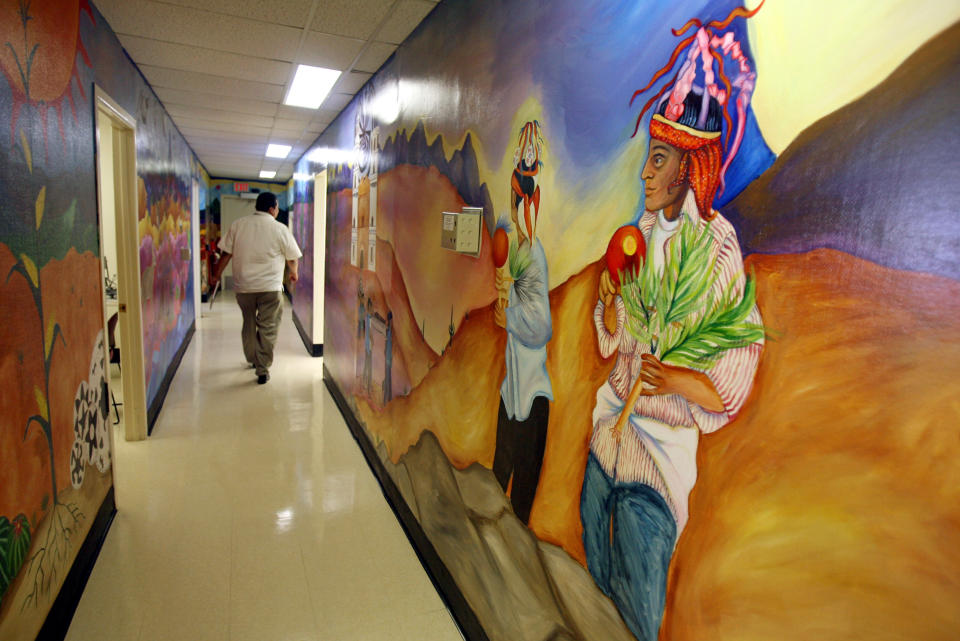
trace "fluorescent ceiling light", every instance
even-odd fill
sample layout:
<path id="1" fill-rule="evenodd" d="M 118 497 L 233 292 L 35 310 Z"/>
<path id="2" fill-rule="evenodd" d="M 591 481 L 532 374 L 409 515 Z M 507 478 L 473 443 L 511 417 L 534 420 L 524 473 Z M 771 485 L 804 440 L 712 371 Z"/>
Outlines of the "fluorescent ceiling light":
<path id="1" fill-rule="evenodd" d="M 276 171 L 261 170 L 258 176 L 262 179 L 271 179 L 275 178 Z"/>
<path id="2" fill-rule="evenodd" d="M 300 64 L 297 69 L 292 85 L 284 100 L 285 105 L 315 109 L 321 105 L 342 72 L 336 70 Z"/>
<path id="3" fill-rule="evenodd" d="M 347 164 L 352 163 L 357 153 L 352 149 L 348 150 L 344 150 L 333 148 L 321 147 L 311 150 L 306 158 L 312 162 L 323 164 Z"/>
<path id="4" fill-rule="evenodd" d="M 266 157 L 277 158 L 286 158 L 289 154 L 293 146 L 277 144 L 270 143 L 267 148 L 266 153 Z"/>

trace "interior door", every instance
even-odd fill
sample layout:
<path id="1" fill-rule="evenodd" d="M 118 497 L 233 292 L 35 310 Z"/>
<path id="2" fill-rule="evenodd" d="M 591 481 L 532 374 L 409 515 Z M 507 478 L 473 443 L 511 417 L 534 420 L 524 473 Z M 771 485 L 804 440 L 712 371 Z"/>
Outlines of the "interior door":
<path id="1" fill-rule="evenodd" d="M 225 236 L 230 225 L 235 221 L 247 215 L 252 215 L 255 211 L 256 200 L 252 199 L 247 199 L 236 196 L 225 195 L 221 199 L 221 217 L 220 228 L 221 238 Z M 233 285 L 232 280 L 232 263 L 227 265 L 227 267 L 221 277 L 223 282 L 223 287 L 232 289 Z"/>

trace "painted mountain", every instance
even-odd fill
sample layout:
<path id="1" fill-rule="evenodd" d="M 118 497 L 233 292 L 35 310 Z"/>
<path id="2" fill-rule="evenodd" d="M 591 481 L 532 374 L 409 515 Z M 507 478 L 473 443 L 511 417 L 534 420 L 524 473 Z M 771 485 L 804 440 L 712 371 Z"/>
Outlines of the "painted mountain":
<path id="1" fill-rule="evenodd" d="M 365 294 L 377 304 L 375 311 L 383 317 L 392 311 L 397 340 L 394 368 L 398 373 L 392 377 L 395 396 L 417 386 L 447 346 L 465 316 L 474 310 L 488 305 L 496 297 L 489 238 L 485 231 L 480 256 L 472 257 L 440 248 L 440 224 L 442 211 L 458 211 L 466 205 L 490 200 L 486 185 L 479 182 L 477 159 L 471 137 L 467 135 L 461 148 L 454 151 L 447 161 L 441 136 L 429 145 L 421 122 L 408 137 L 403 130 L 387 141 L 380 155 L 378 218 L 378 257 L 375 274 L 350 267 L 351 169 L 339 166 L 330 176 L 330 265 L 340 276 L 327 281 L 327 296 L 339 299 L 338 308 L 351 310 L 349 318 L 337 317 L 327 320 L 333 338 L 347 345 L 358 340 L 358 286 L 362 280 Z M 374 370 L 379 371 L 383 368 L 375 361 Z M 356 375 L 345 372 L 351 381 Z M 484 212 L 493 210 L 488 203 Z"/>
<path id="2" fill-rule="evenodd" d="M 960 177 L 960 135 L 955 108 L 960 102 L 960 24 L 954 25 L 920 48 L 883 82 L 856 101 L 815 123 L 789 146 L 772 167 L 722 211 L 740 231 L 743 252 L 780 253 L 805 251 L 820 247 L 835 248 L 890 267 L 960 278 L 960 234 L 942 232 L 945 225 L 955 226 L 960 195 L 960 180 L 943 181 L 945 174 Z"/>
<path id="3" fill-rule="evenodd" d="M 492 230 L 495 223 L 493 204 L 486 184 L 480 182 L 477 157 L 471 134 L 467 134 L 460 149 L 455 150 L 448 161 L 444 149 L 444 142 L 442 136 L 437 136 L 432 143 L 428 143 L 423 122 L 421 120 L 409 135 L 403 129 L 387 140 L 381 153 L 380 173 L 385 173 L 396 166 L 409 165 L 427 168 L 434 167 L 450 181 L 465 204 L 472 206 L 483 206 L 488 232 Z"/>

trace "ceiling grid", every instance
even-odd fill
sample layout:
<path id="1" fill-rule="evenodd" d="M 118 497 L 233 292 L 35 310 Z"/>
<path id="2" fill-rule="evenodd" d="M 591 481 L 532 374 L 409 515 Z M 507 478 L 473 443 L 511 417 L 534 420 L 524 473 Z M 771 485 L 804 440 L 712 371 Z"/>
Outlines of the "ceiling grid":
<path id="1" fill-rule="evenodd" d="M 132 59 L 137 64 L 174 121 L 211 176 L 256 180 L 261 170 L 277 171 L 274 181 L 286 182 L 292 176 L 296 160 L 302 155 L 377 70 L 436 5 L 435 0 L 167 0 L 93 0 Z M 341 70 L 341 76 L 320 108 L 315 110 L 283 105 L 283 101 L 299 63 Z M 267 143 L 287 144 L 293 148 L 286 159 L 265 158 Z"/>

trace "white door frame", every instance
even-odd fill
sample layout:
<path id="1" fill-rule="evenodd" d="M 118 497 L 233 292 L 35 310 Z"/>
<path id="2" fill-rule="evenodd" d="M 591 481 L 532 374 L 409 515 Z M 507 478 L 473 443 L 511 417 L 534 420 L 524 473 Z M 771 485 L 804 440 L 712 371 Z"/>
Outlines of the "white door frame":
<path id="1" fill-rule="evenodd" d="M 199 185 L 197 179 L 193 177 L 191 191 L 191 235 L 193 274 L 194 295 L 193 296 L 195 316 L 195 328 L 199 330 L 201 321 L 201 298 L 200 253 L 199 190 Z"/>
<path id="2" fill-rule="evenodd" d="M 109 143 L 99 140 L 99 119 L 109 117 L 113 127 L 112 145 L 113 149 L 116 218 L 119 319 L 117 328 L 121 347 L 121 363 L 124 406 L 124 431 L 126 440 L 144 440 L 147 435 L 147 414 L 140 276 L 136 157 L 136 120 L 95 84 L 94 91 L 96 109 L 98 196 L 98 212 L 101 205 L 99 173 L 100 145 Z M 103 246 L 102 214 L 98 219 L 101 247 Z M 104 344 L 106 349 L 106 318 L 104 318 Z"/>
<path id="3" fill-rule="evenodd" d="M 324 310 L 326 222 L 327 204 L 327 170 L 325 169 L 314 175 L 314 202 L 313 219 L 314 227 L 313 250 L 313 317 L 311 338 L 314 345 L 324 343 Z"/>

